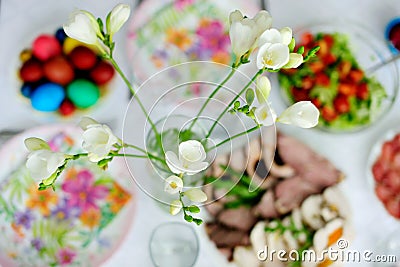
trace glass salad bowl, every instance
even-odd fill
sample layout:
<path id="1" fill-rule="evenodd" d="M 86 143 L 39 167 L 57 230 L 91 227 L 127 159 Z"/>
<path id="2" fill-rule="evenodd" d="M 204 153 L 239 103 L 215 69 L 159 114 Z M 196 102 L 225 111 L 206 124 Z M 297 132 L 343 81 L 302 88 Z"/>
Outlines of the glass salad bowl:
<path id="1" fill-rule="evenodd" d="M 312 101 L 319 109 L 321 113 L 319 125 L 319 129 L 336 133 L 357 131 L 368 127 L 388 112 L 396 98 L 399 84 L 398 72 L 395 61 L 381 66 L 380 65 L 393 56 L 384 40 L 377 37 L 378 35 L 356 22 L 348 21 L 344 22 L 328 22 L 315 24 L 293 31 L 298 43 L 294 51 L 304 44 L 305 52 L 315 46 L 321 46 L 316 56 L 305 63 L 297 70 L 288 70 L 277 75 L 283 97 L 288 105 L 298 101 L 307 100 Z"/>

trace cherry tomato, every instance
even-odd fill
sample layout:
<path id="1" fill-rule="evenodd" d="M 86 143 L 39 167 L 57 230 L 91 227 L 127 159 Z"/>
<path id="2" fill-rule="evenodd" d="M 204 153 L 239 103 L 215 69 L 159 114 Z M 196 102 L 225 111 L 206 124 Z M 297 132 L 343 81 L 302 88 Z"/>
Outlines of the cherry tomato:
<path id="1" fill-rule="evenodd" d="M 335 110 L 340 114 L 346 113 L 349 112 L 350 108 L 350 104 L 348 99 L 347 97 L 343 95 L 340 95 L 336 97 L 333 103 Z"/>

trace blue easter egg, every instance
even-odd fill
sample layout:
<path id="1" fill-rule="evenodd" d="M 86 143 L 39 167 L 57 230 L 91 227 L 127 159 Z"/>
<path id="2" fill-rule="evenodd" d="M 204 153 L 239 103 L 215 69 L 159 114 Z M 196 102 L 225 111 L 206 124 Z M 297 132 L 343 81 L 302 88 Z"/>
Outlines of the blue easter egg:
<path id="1" fill-rule="evenodd" d="M 31 102 L 34 109 L 45 112 L 49 112 L 58 110 L 58 109 L 65 97 L 65 92 L 63 87 L 57 84 L 51 83 L 45 83 L 36 88 L 36 89 L 31 95 Z"/>
<path id="2" fill-rule="evenodd" d="M 64 41 L 67 37 L 67 36 L 64 31 L 63 28 L 60 28 L 56 31 L 55 36 L 56 38 L 62 45 Z"/>
<path id="3" fill-rule="evenodd" d="M 21 90 L 21 94 L 26 97 L 29 98 L 30 98 L 30 97 L 32 93 L 34 88 L 29 84 L 26 83 L 22 85 Z"/>

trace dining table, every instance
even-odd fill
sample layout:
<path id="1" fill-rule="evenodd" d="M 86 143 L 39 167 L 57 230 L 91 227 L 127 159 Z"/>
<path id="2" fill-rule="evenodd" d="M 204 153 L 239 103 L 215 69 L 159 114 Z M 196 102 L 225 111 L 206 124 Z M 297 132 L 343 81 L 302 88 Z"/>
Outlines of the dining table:
<path id="1" fill-rule="evenodd" d="M 350 205 L 351 213 L 351 220 L 354 230 L 354 238 L 349 244 L 351 249 L 361 251 L 376 251 L 378 243 L 388 237 L 394 231 L 400 227 L 399 221 L 390 216 L 374 193 L 373 181 L 369 178 L 368 159 L 372 145 L 394 127 L 399 127 L 400 117 L 400 103 L 398 97 L 389 111 L 372 125 L 360 131 L 345 133 L 333 133 L 316 129 L 301 129 L 279 124 L 278 129 L 286 134 L 294 136 L 330 161 L 345 174 L 345 179 L 340 185 Z M 36 126 L 55 122 L 27 117 L 26 110 L 21 109 L 12 76 L 16 69 L 15 47 L 20 47 L 24 37 L 30 33 L 25 30 L 39 24 L 39 20 L 45 26 L 42 16 L 59 8 L 63 13 L 74 8 L 86 9 L 96 14 L 104 14 L 120 1 L 114 0 L 62 0 L 56 1 L 42 0 L 2 0 L 0 12 L 0 31 L 1 35 L 0 50 L 0 115 L 0 132 L 17 132 Z M 400 5 L 398 0 L 323 0 L 303 0 L 299 1 L 287 0 L 266 0 L 262 5 L 273 15 L 273 26 L 277 28 L 288 26 L 294 29 L 322 21 L 352 21 L 362 24 L 380 39 L 385 40 L 385 28 L 390 20 L 400 15 Z M 130 267 L 134 266 L 141 267 L 153 266 L 149 248 L 149 241 L 155 228 L 163 222 L 180 221 L 180 217 L 172 217 L 132 181 L 132 186 L 137 187 L 135 196 L 136 206 L 133 222 L 129 231 L 125 233 L 124 241 L 111 257 L 101 266 L 106 267 Z M 120 84 L 119 95 L 111 107 L 104 113 L 108 116 L 95 118 L 109 124 L 118 135 L 128 132 L 132 138 L 139 140 L 143 139 L 143 131 L 136 129 L 143 119 L 139 115 L 135 124 L 124 124 L 124 117 L 130 96 L 124 85 Z M 200 245 L 199 253 L 195 267 L 222 267 L 221 262 L 215 259 L 216 252 L 204 234 L 202 227 L 193 226 L 198 234 Z M 117 52 L 116 56 L 122 63 L 122 68 L 129 73 L 133 71 L 125 55 L 127 48 L 126 35 L 129 28 L 126 24 L 120 33 L 116 34 Z M 275 80 L 271 93 L 271 101 L 278 112 L 283 111 L 286 106 L 279 89 L 279 85 Z M 137 175 L 150 175 L 144 164 L 133 171 Z M 125 0 L 132 8 L 132 16 L 135 16 L 135 10 L 140 3 Z M 348 262 L 345 266 L 368 266 L 372 263 L 362 263 Z"/>

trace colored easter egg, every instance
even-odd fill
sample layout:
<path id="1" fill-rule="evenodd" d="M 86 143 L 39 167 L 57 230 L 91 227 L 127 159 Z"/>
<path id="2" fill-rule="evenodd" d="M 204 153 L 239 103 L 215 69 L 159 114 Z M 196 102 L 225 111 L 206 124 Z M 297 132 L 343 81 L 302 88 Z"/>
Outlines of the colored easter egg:
<path id="1" fill-rule="evenodd" d="M 63 46 L 63 50 L 64 54 L 68 55 L 75 47 L 80 46 L 84 46 L 89 48 L 93 50 L 96 54 L 98 53 L 98 49 L 97 47 L 93 45 L 89 45 L 81 42 L 75 39 L 68 37 L 64 40 Z"/>
<path id="2" fill-rule="evenodd" d="M 32 51 L 28 49 L 24 49 L 22 52 L 21 50 L 20 57 L 21 62 L 25 62 L 32 58 Z"/>
<path id="3" fill-rule="evenodd" d="M 26 97 L 29 98 L 30 98 L 31 95 L 34 89 L 32 85 L 26 83 L 22 85 L 21 90 L 21 94 Z"/>
<path id="4" fill-rule="evenodd" d="M 40 111 L 47 112 L 56 111 L 59 107 L 65 97 L 65 92 L 62 86 L 52 83 L 47 83 L 39 86 L 35 89 L 31 95 L 31 101 L 33 108 Z"/>
<path id="5" fill-rule="evenodd" d="M 65 99 L 60 106 L 59 109 L 60 114 L 64 116 L 68 116 L 72 114 L 73 114 L 76 109 L 75 105 L 69 100 L 67 99 Z"/>
<path id="6" fill-rule="evenodd" d="M 34 41 L 32 47 L 32 52 L 35 57 L 42 61 L 45 61 L 52 57 L 59 55 L 62 51 L 61 46 L 57 39 L 54 36 L 50 35 L 39 35 Z"/>
<path id="7" fill-rule="evenodd" d="M 67 36 L 64 31 L 63 28 L 59 28 L 55 33 L 55 36 L 58 41 L 59 41 L 62 45 L 64 41 L 67 37 Z"/>
<path id="8" fill-rule="evenodd" d="M 29 59 L 31 60 L 26 61 L 22 66 L 19 73 L 22 80 L 26 82 L 35 82 L 40 80 L 43 76 L 44 75 L 43 70 L 41 63 L 34 59 Z"/>
<path id="9" fill-rule="evenodd" d="M 89 48 L 84 46 L 78 46 L 73 49 L 69 55 L 69 57 L 73 65 L 78 69 L 83 70 L 87 70 L 91 69 L 95 65 L 97 61 L 97 57 L 95 53 Z"/>
<path id="10" fill-rule="evenodd" d="M 108 63 L 104 61 L 100 61 L 93 69 L 90 73 L 90 76 L 95 83 L 99 85 L 101 85 L 105 84 L 111 80 L 114 75 L 114 68 Z"/>
<path id="11" fill-rule="evenodd" d="M 74 71 L 73 67 L 69 61 L 65 58 L 63 56 L 59 56 L 51 59 L 45 63 L 43 67 L 44 73 L 46 77 L 49 81 L 63 85 L 65 85 L 71 82 L 74 78 Z"/>
<path id="12" fill-rule="evenodd" d="M 78 79 L 73 82 L 67 86 L 67 95 L 68 97 L 75 106 L 79 108 L 87 108 L 95 104 L 98 100 L 100 96 L 99 88 L 92 82 L 88 80 L 82 79 Z"/>

